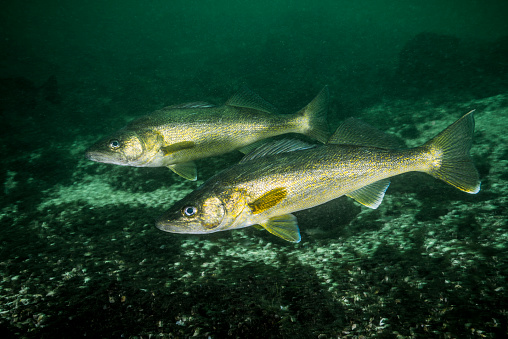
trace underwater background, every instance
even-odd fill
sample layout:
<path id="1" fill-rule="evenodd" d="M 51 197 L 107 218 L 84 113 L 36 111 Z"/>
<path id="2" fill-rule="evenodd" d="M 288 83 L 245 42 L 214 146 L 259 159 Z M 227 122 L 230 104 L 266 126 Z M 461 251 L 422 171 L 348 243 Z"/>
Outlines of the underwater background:
<path id="1" fill-rule="evenodd" d="M 508 19 L 508 2 L 495 0 L 323 1 L 262 0 L 258 1 L 119 1 L 7 0 L 0 3 L 0 181 L 3 185 L 0 204 L 0 335 L 4 338 L 65 338 L 69 337 L 136 338 L 425 338 L 503 338 L 508 330 Z M 84 152 L 94 142 L 140 116 L 169 105 L 193 101 L 222 104 L 244 83 L 283 112 L 292 113 L 305 106 L 325 84 L 331 89 L 330 132 L 347 117 L 355 117 L 403 139 L 409 147 L 420 145 L 467 112 L 475 108 L 476 128 L 472 154 L 482 181 L 481 192 L 471 196 L 424 174 L 412 173 L 394 177 L 381 206 L 373 211 L 345 197 L 297 214 L 303 239 L 294 245 L 253 227 L 199 236 L 160 232 L 153 224 L 159 215 L 214 174 L 242 159 L 240 151 L 198 161 L 198 181 L 190 183 L 165 168 L 136 168 L 95 163 L 85 159 Z"/>

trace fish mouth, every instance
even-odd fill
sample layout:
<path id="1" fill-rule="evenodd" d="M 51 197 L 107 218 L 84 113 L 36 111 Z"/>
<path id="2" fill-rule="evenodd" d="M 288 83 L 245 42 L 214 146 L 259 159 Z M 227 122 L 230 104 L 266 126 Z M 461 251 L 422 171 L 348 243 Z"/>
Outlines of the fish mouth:
<path id="1" fill-rule="evenodd" d="M 92 151 L 86 151 L 85 154 L 86 159 L 93 161 L 97 161 L 96 159 L 98 158 L 96 153 Z"/>
<path id="2" fill-rule="evenodd" d="M 111 157 L 111 156 L 100 151 L 86 150 L 85 155 L 86 159 L 96 162 L 103 163 L 115 164 L 120 165 L 125 165 L 125 161 L 122 160 L 124 159 L 116 159 Z"/>
<path id="3" fill-rule="evenodd" d="M 171 233 L 188 234 L 201 234 L 204 233 L 197 228 L 184 222 L 180 222 L 176 221 L 173 222 L 163 215 L 156 220 L 155 224 L 156 228 L 162 231 Z"/>
<path id="4" fill-rule="evenodd" d="M 179 227 L 171 225 L 164 221 L 156 221 L 156 223 L 155 224 L 158 229 L 165 232 L 174 233 L 189 234 L 196 233 L 185 229 L 180 229 Z"/>
<path id="5" fill-rule="evenodd" d="M 184 231 L 183 231 L 178 227 L 177 227 L 170 223 L 168 223 L 167 219 L 161 217 L 160 219 L 155 222 L 155 226 L 160 230 L 165 232 L 176 233 L 189 233 Z"/>
<path id="6" fill-rule="evenodd" d="M 99 162 L 104 162 L 102 161 L 106 158 L 99 152 L 89 150 L 88 149 L 85 153 L 85 157 L 89 160 Z"/>
<path id="7" fill-rule="evenodd" d="M 163 231 L 170 232 L 170 230 L 168 230 L 168 227 L 166 223 L 162 220 L 157 220 L 155 223 L 156 228 Z"/>
<path id="8" fill-rule="evenodd" d="M 160 230 L 167 232 L 171 232 L 174 233 L 175 231 L 172 226 L 166 214 L 166 213 L 157 218 L 155 222 L 155 226 Z"/>

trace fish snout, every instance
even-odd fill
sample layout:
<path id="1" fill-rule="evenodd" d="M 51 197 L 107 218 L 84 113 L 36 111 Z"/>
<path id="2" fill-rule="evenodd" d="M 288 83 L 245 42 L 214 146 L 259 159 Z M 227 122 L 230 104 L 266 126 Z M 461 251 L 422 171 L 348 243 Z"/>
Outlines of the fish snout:
<path id="1" fill-rule="evenodd" d="M 92 161 L 102 163 L 107 163 L 119 165 L 129 165 L 129 161 L 120 153 L 105 152 L 101 150 L 88 149 L 85 153 L 85 158 Z"/>
<path id="2" fill-rule="evenodd" d="M 169 213 L 164 213 L 163 215 L 159 216 L 156 220 L 155 224 L 158 229 L 167 232 L 175 232 L 174 222 L 172 222 L 173 217 L 172 219 L 168 214 Z"/>
<path id="3" fill-rule="evenodd" d="M 158 229 L 163 231 L 170 232 L 170 231 L 167 226 L 167 224 L 164 219 L 160 218 L 157 220 L 156 220 L 155 224 Z"/>
<path id="4" fill-rule="evenodd" d="M 85 153 L 85 158 L 92 161 L 96 161 L 93 159 L 95 159 L 94 157 L 94 153 L 88 150 Z"/>
<path id="5" fill-rule="evenodd" d="M 172 233 L 191 234 L 196 234 L 209 233 L 204 231 L 202 226 L 199 220 L 193 220 L 191 221 L 183 219 L 179 216 L 178 218 L 179 212 L 174 212 L 170 213 L 167 213 L 161 216 L 156 220 L 155 224 L 158 229 L 163 231 Z"/>
<path id="6" fill-rule="evenodd" d="M 85 153 L 86 160 L 87 159 L 96 162 L 106 163 L 111 162 L 111 161 L 110 157 L 107 156 L 101 152 L 91 150 L 87 150 Z"/>

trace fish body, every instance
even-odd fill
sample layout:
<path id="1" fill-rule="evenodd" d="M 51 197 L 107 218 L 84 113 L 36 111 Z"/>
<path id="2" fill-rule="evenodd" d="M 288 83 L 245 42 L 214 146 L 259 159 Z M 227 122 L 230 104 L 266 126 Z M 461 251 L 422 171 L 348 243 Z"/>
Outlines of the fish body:
<path id="1" fill-rule="evenodd" d="M 220 107 L 204 102 L 189 103 L 167 107 L 135 120 L 122 129 L 91 146 L 86 153 L 87 158 L 94 161 L 119 165 L 141 167 L 167 167 L 187 179 L 196 181 L 196 169 L 193 161 L 199 159 L 222 154 L 245 147 L 263 139 L 287 133 L 299 133 L 307 135 L 324 143 L 328 137 L 326 119 L 329 97 L 328 90 L 326 86 L 312 102 L 295 114 L 277 114 L 274 107 L 246 88 L 242 89 Z"/>
<path id="2" fill-rule="evenodd" d="M 234 229 L 255 225 L 259 225 L 270 232 L 288 241 L 299 242 L 301 238 L 293 212 L 314 207 L 346 194 L 369 208 L 378 208 L 388 187 L 390 177 L 412 171 L 427 173 L 469 193 L 477 193 L 480 188 L 478 174 L 469 155 L 474 127 L 473 115 L 471 111 L 424 145 L 410 149 L 383 148 L 390 146 L 390 138 L 382 138 L 377 130 L 350 119 L 338 129 L 325 146 L 316 147 L 297 141 L 285 140 L 262 146 L 237 164 L 214 176 L 193 192 L 176 204 L 157 220 L 157 228 L 168 232 L 201 234 Z M 377 143 L 385 147 L 375 147 L 372 143 Z"/>

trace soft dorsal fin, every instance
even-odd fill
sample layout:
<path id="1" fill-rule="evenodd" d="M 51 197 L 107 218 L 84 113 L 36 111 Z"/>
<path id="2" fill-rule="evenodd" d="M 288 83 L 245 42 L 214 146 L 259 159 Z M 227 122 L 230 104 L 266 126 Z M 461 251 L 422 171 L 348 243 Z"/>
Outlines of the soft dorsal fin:
<path id="1" fill-rule="evenodd" d="M 375 209 L 380 205 L 384 197 L 386 191 L 390 183 L 390 179 L 383 179 L 363 187 L 347 194 L 346 195 L 351 198 L 364 205 L 370 208 Z"/>
<path id="2" fill-rule="evenodd" d="M 196 181 L 197 179 L 197 169 L 195 163 L 191 161 L 192 162 L 180 163 L 177 164 L 166 166 L 170 169 L 175 173 L 180 176 L 188 180 L 192 181 Z"/>
<path id="3" fill-rule="evenodd" d="M 200 108 L 207 108 L 216 107 L 216 105 L 210 103 L 204 102 L 188 102 L 190 103 L 185 103 L 168 106 L 163 108 L 163 110 L 172 109 L 181 109 Z"/>
<path id="4" fill-rule="evenodd" d="M 246 155 L 252 152 L 259 147 L 266 143 L 270 142 L 270 140 L 264 139 L 258 141 L 243 147 L 238 150 L 245 155 Z"/>
<path id="5" fill-rule="evenodd" d="M 295 139 L 283 139 L 270 142 L 266 143 L 257 148 L 250 153 L 245 156 L 239 163 L 243 163 L 255 159 L 271 155 L 294 151 L 307 149 L 316 147 L 316 145 L 311 144 Z"/>
<path id="6" fill-rule="evenodd" d="M 405 147 L 399 140 L 373 127 L 366 123 L 354 118 L 348 118 L 339 126 L 335 132 L 329 139 L 327 143 L 330 144 L 342 144 L 362 146 L 367 146 L 381 148 L 400 148 Z"/>
<path id="7" fill-rule="evenodd" d="M 269 113 L 276 113 L 277 109 L 272 105 L 263 99 L 257 94 L 252 91 L 244 84 L 226 103 L 226 105 L 238 107 L 243 108 L 248 108 Z"/>
<path id="8" fill-rule="evenodd" d="M 273 217 L 262 223 L 260 225 L 272 234 L 277 236 L 287 241 L 295 243 L 299 243 L 301 240 L 299 229 L 297 223 L 297 219 L 294 215 L 290 214 L 284 214 L 286 215 L 277 216 Z"/>
<path id="9" fill-rule="evenodd" d="M 251 203 L 248 204 L 253 214 L 257 214 L 263 212 L 272 207 L 276 205 L 286 198 L 287 194 L 286 188 L 276 188 L 269 191 Z"/>

